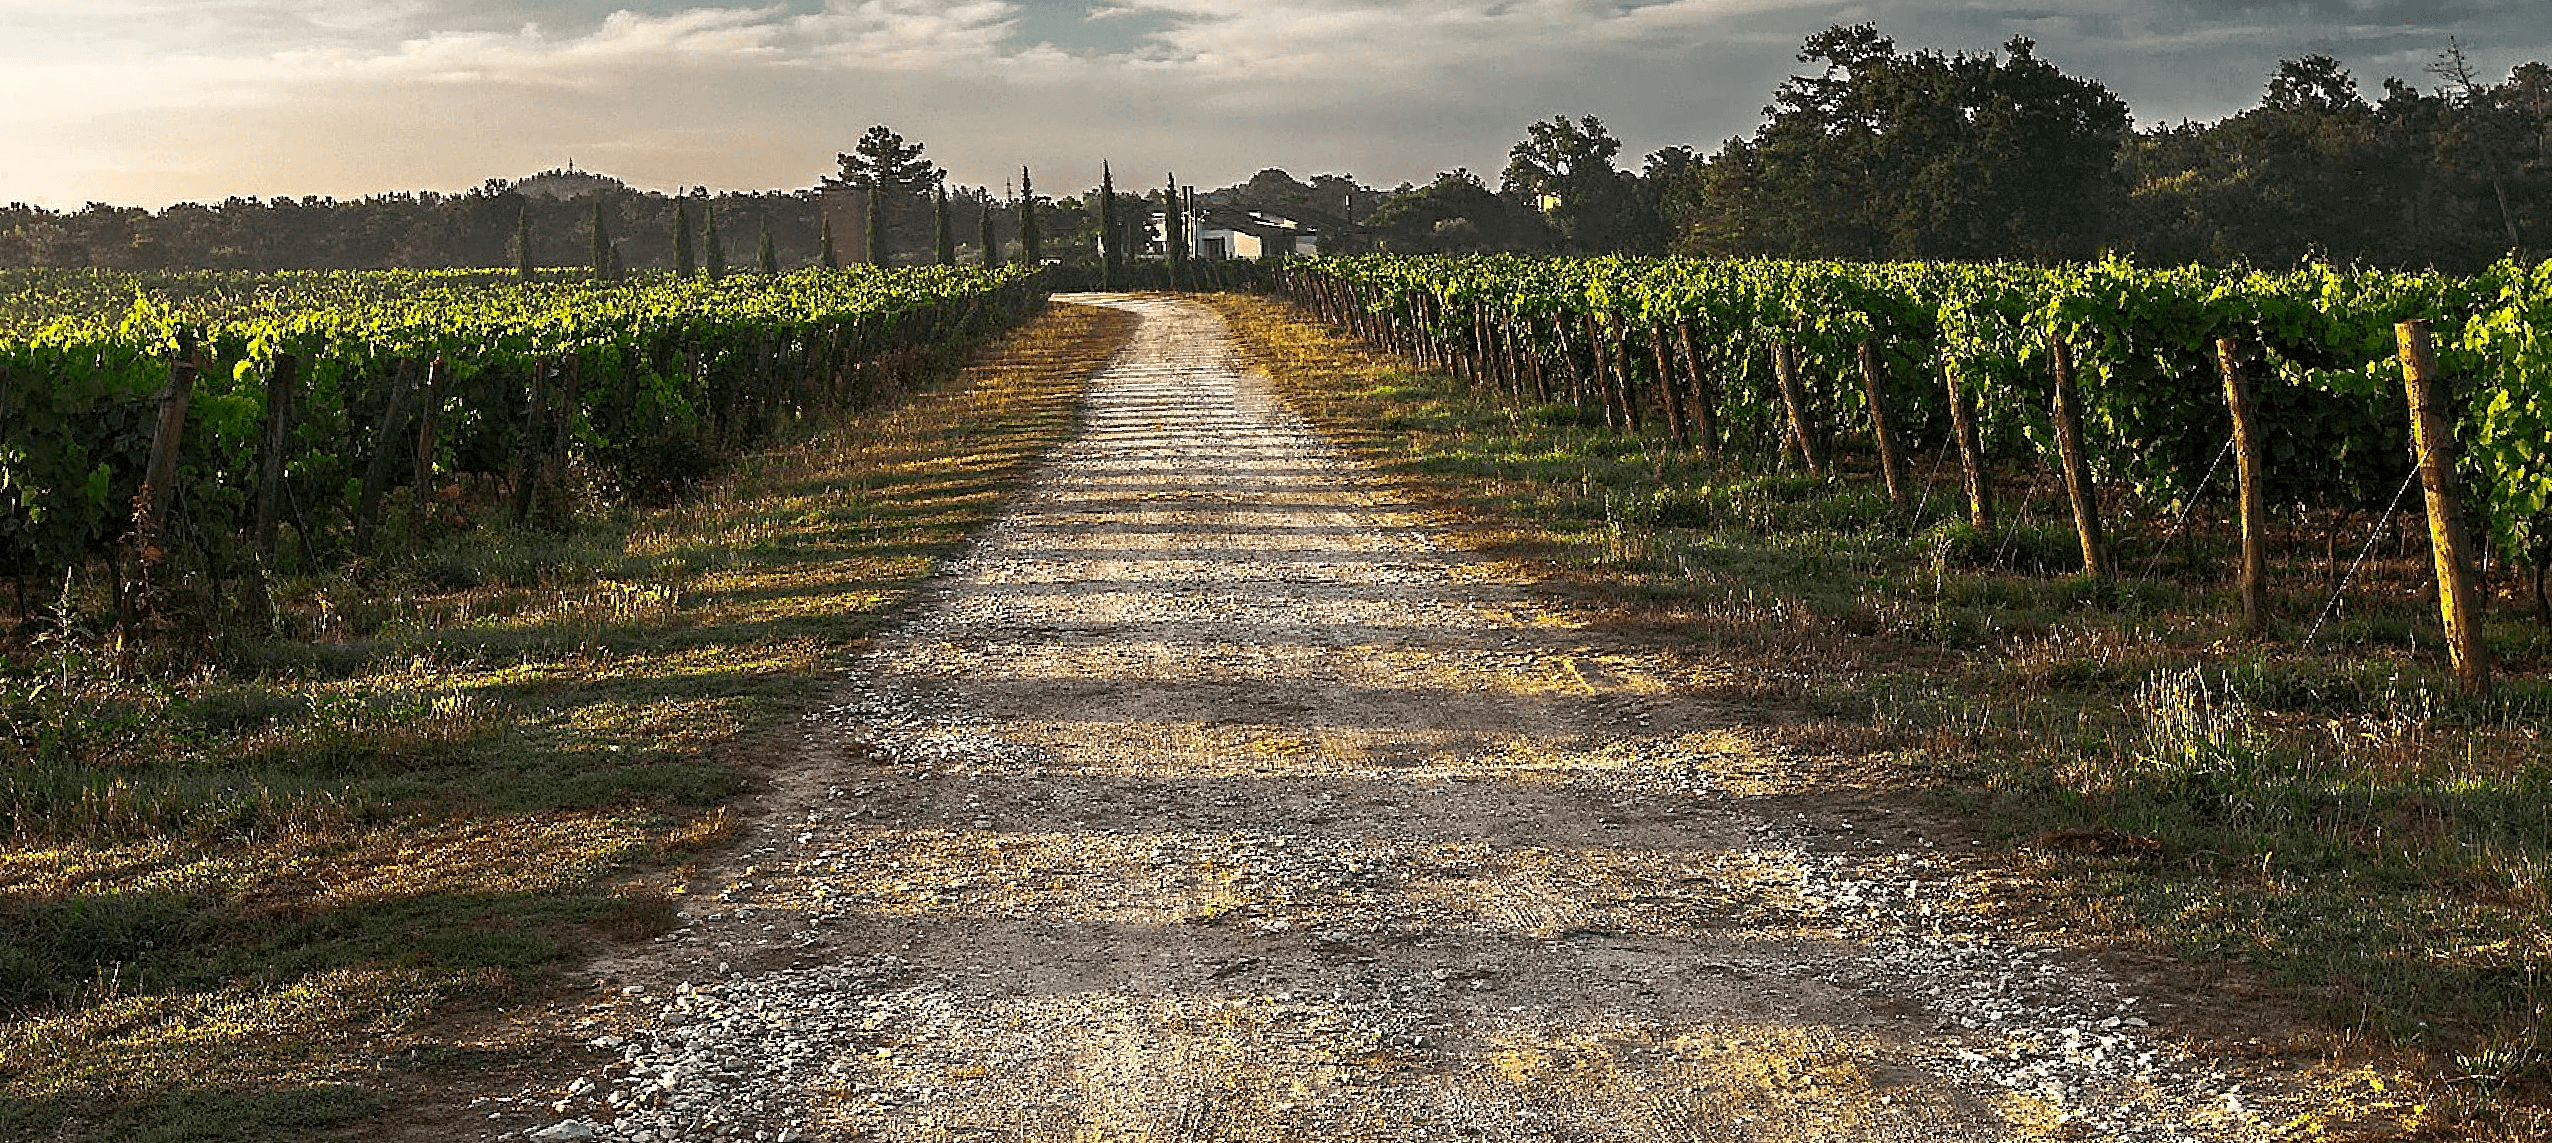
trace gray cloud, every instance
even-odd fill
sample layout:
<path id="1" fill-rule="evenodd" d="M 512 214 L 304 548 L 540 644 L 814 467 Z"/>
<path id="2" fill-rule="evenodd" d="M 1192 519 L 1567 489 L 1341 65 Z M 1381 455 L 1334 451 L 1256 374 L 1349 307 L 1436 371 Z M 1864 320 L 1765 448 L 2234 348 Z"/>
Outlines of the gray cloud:
<path id="1" fill-rule="evenodd" d="M 2319 0 L 2303 3 L 2054 0 L 2010 7 L 1959 0 L 1795 4 L 1769 0 L 1405 0 L 1379 5 L 1310 0 L 840 0 L 731 4 L 705 0 L 17 0 L 0 11 L 0 197 L 57 204 L 461 186 L 575 159 L 646 185 L 807 186 L 869 122 L 895 124 L 968 183 L 998 183 L 1026 161 L 1056 190 L 1087 185 L 1103 155 L 1143 180 L 1168 167 L 1201 184 L 1235 180 L 1262 166 L 1352 173 L 1386 184 L 1461 165 L 1493 173 L 1526 122 L 1558 113 L 1598 113 L 1639 153 L 1676 142 L 1706 146 L 1750 130 L 1804 35 L 1836 21 L 1876 20 L 1905 47 L 1983 50 L 2025 33 L 2062 67 L 2107 81 L 2149 122 L 2221 115 L 2252 103 L 2277 59 L 2323 50 L 2349 61 L 2370 90 L 2385 73 L 2411 77 L 2453 34 L 2495 75 L 2522 59 L 2552 57 L 2537 0 Z"/>

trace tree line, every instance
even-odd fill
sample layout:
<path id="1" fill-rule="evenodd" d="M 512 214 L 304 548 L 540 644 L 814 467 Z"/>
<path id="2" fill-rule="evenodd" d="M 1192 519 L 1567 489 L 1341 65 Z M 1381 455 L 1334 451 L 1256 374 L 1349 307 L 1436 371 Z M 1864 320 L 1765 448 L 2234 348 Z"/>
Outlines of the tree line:
<path id="1" fill-rule="evenodd" d="M 1386 191 L 1332 173 L 1302 181 L 1271 167 L 1241 184 L 1195 195 L 1202 205 L 1278 213 L 1320 233 L 1322 251 L 1660 253 L 1855 259 L 2068 260 L 2124 252 L 2152 264 L 2333 262 L 2470 271 L 2513 252 L 2538 257 L 2552 241 L 2552 67 L 2530 61 L 2489 82 L 2451 40 L 2426 70 L 2427 86 L 2389 77 L 2371 98 L 2339 60 L 2320 54 L 2280 62 L 2267 76 L 2260 104 L 2214 122 L 2135 128 L 2125 101 L 2096 80 L 2067 74 L 2018 36 L 1992 52 L 1905 51 L 1869 23 L 1809 35 L 1797 56 L 1815 69 L 1779 84 L 1759 128 L 1708 153 L 1687 145 L 1655 150 L 1634 171 L 1621 161 L 1623 145 L 1592 115 L 1531 123 L 1494 184 L 1464 167 Z M 72 212 L 15 204 L 0 209 L 0 267 L 85 266 L 127 270 L 542 266 L 794 268 L 856 258 L 892 264 L 1048 259 L 1097 268 L 1171 246 L 1151 221 L 1166 191 L 1119 191 L 1111 174 L 1079 196 L 1039 196 L 1026 169 L 1003 188 L 956 185 L 914 139 L 873 126 L 815 188 L 776 192 L 640 191 L 586 172 L 556 171 L 459 193 L 393 193 L 357 199 L 237 198 L 152 211 L 94 203 Z M 704 249 L 712 223 L 721 238 L 718 259 Z"/>
<path id="2" fill-rule="evenodd" d="M 2500 82 L 2486 82 L 2452 40 L 2427 69 L 2432 88 L 2389 77 L 2371 100 L 2340 61 L 2322 54 L 2278 63 L 2258 105 L 2218 121 L 2134 130 L 2127 103 L 2098 81 L 2066 74 L 2019 37 L 1993 52 L 1904 51 L 1871 24 L 1834 26 L 1807 38 L 1797 58 L 1818 68 L 1780 84 L 1759 128 L 1708 153 L 1677 146 L 1650 153 L 1636 172 L 1617 163 L 1623 145 L 1592 116 L 1536 122 L 1510 152 L 1497 188 L 1461 168 L 1392 195 L 1371 218 L 1372 243 L 1389 252 L 1618 252 L 1859 259 L 2064 260 L 2120 251 L 2151 263 L 2291 264 L 2308 258 L 2391 267 L 2472 270 L 2513 252 L 2539 256 L 2552 241 L 2552 66 L 2525 62 Z"/>
<path id="3" fill-rule="evenodd" d="M 1004 188 L 958 185 L 911 140 L 880 124 L 838 157 L 839 172 L 802 191 L 714 192 L 700 186 L 669 193 L 638 189 L 593 173 L 560 168 L 519 180 L 493 179 L 464 193 L 396 192 L 355 199 L 233 197 L 214 204 L 180 203 L 159 211 L 97 203 L 63 212 L 16 202 L 0 209 L 0 268 L 57 267 L 144 271 L 169 270 L 400 269 L 589 267 L 599 274 L 640 269 L 704 273 L 797 268 L 857 261 L 904 265 L 1056 260 L 1097 266 L 1103 227 L 1114 221 L 1120 255 L 1152 244 L 1151 219 L 1158 193 L 1038 195 L 1028 168 Z"/>

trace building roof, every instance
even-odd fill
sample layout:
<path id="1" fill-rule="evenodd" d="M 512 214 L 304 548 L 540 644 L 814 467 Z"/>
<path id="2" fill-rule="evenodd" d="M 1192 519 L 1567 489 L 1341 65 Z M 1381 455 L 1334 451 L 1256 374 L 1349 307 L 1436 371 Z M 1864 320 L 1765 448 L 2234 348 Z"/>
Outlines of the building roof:
<path id="1" fill-rule="evenodd" d="M 1268 212 L 1219 207 L 1200 206 L 1196 214 L 1196 224 L 1202 229 L 1219 229 L 1251 234 L 1259 237 L 1308 236 L 1319 234 L 1321 227 L 1308 224 L 1306 219 Z"/>

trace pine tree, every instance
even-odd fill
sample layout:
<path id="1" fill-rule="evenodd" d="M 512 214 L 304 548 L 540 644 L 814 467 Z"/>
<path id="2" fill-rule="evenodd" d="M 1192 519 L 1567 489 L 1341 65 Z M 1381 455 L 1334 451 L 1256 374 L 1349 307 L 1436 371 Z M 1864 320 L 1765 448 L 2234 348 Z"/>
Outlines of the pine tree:
<path id="1" fill-rule="evenodd" d="M 1103 175 L 1100 189 L 1099 252 L 1102 291 L 1115 289 L 1117 263 L 1121 239 L 1111 172 L 1107 163 L 1103 160 Z"/>
<path id="2" fill-rule="evenodd" d="M 677 198 L 674 241 L 675 270 L 678 276 L 688 278 L 697 272 L 697 264 L 692 233 L 692 224 L 686 199 Z"/>
<path id="3" fill-rule="evenodd" d="M 1023 166 L 1021 173 L 1018 228 L 1023 260 L 1032 268 L 1043 264 L 1042 237 L 1036 214 L 1036 199 L 1028 167 Z"/>
<path id="4" fill-rule="evenodd" d="M 882 266 L 892 262 L 888 225 L 903 203 L 930 192 L 945 175 L 923 155 L 923 144 L 909 141 L 882 124 L 870 128 L 851 152 L 838 154 L 840 176 L 828 177 L 827 185 L 857 189 L 865 194 L 866 255 L 871 263 Z"/>
<path id="5" fill-rule="evenodd" d="M 602 196 L 598 194 L 595 199 L 591 224 L 592 234 L 592 271 L 596 278 L 608 280 L 614 276 L 612 272 L 612 246 L 606 226 L 605 204 Z"/>
<path id="6" fill-rule="evenodd" d="M 869 187 L 865 193 L 865 222 L 868 257 L 870 264 L 883 267 L 890 264 L 884 202 L 886 192 L 876 187 Z"/>
<path id="7" fill-rule="evenodd" d="M 766 217 L 761 226 L 758 256 L 760 270 L 767 275 L 775 275 L 780 272 L 775 248 Z"/>
<path id="8" fill-rule="evenodd" d="M 979 236 L 979 245 L 982 252 L 980 264 L 987 269 L 999 266 L 1001 262 L 1001 253 L 995 229 L 993 204 L 989 197 L 988 188 L 978 196 Z"/>
<path id="9" fill-rule="evenodd" d="M 835 244 L 829 216 L 822 222 L 822 239 L 819 263 L 825 270 L 840 270 L 842 266 Z"/>
<path id="10" fill-rule="evenodd" d="M 937 263 L 944 266 L 953 266 L 956 261 L 956 248 L 950 216 L 948 197 L 944 185 L 934 189 L 934 217 Z"/>
<path id="11" fill-rule="evenodd" d="M 515 240 L 517 262 L 516 269 L 518 279 L 528 281 L 534 276 L 534 264 L 531 246 L 532 235 L 529 205 L 526 201 L 518 218 Z"/>
<path id="12" fill-rule="evenodd" d="M 706 220 L 704 238 L 706 269 L 707 276 L 713 280 L 722 278 L 727 269 L 725 251 L 717 222 L 715 207 L 711 204 L 705 207 Z"/>

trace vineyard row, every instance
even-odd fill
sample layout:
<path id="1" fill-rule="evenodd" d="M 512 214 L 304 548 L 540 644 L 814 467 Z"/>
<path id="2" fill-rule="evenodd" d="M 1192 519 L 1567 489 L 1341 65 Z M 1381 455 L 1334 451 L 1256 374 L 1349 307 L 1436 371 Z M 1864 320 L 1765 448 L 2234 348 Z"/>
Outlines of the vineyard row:
<path id="1" fill-rule="evenodd" d="M 2425 483 L 2441 601 L 2458 670 L 2471 686 L 2487 685 L 2463 519 L 2482 521 L 2486 540 L 2531 566 L 2538 601 L 2552 556 L 2552 264 L 2504 264 L 2479 278 L 2310 269 L 2280 274 L 2198 268 L 2147 270 L 2122 262 L 2059 268 L 1989 265 L 1365 256 L 1292 262 L 1278 279 L 1284 294 L 1371 344 L 1423 362 L 1516 405 L 1568 405 L 1630 432 L 1652 427 L 1706 458 L 1761 440 L 1820 476 L 1832 473 L 1830 434 L 1841 424 L 1865 432 L 1891 499 L 1906 498 L 1905 453 L 1928 446 L 1959 457 L 1971 526 L 1994 526 L 1997 472 L 2034 464 L 2062 480 L 2089 576 L 2111 575 L 2104 504 L 2181 517 L 2210 490 L 2234 496 L 2242 521 L 2245 624 L 2264 630 L 2264 531 L 2271 508 L 2396 505 L 2412 483 Z"/>
<path id="2" fill-rule="evenodd" d="M 231 583 L 251 611 L 269 613 L 268 577 L 373 553 L 388 515 L 410 529 L 466 526 L 469 513 L 558 520 L 571 510 L 567 477 L 613 501 L 658 498 L 688 486 L 719 457 L 804 417 L 887 400 L 968 344 L 1021 321 L 1043 303 L 1045 284 L 1026 269 L 857 269 L 706 281 L 653 277 L 618 283 L 503 282 L 486 275 L 346 274 L 208 277 L 158 295 L 126 293 L 126 312 L 109 322 L 97 310 L 119 282 L 0 279 L 0 316 L 23 315 L 14 330 L 0 320 L 0 573 L 15 581 L 23 614 L 30 590 L 102 561 L 111 571 L 122 630 L 188 593 L 218 610 Z"/>

